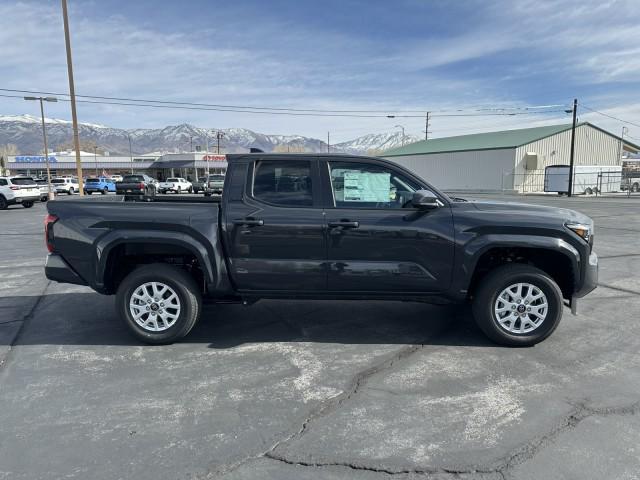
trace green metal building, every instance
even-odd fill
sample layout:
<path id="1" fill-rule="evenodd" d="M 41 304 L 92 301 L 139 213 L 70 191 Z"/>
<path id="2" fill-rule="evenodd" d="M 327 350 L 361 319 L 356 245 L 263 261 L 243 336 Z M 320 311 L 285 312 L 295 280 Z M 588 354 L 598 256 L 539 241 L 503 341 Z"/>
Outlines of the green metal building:
<path id="1" fill-rule="evenodd" d="M 554 165 L 569 165 L 571 138 L 571 125 L 564 124 L 431 139 L 388 150 L 380 156 L 398 163 L 410 169 L 440 188 L 451 191 L 490 191 L 540 192 L 544 190 L 544 176 L 546 167 Z M 620 166 L 623 152 L 638 152 L 640 147 L 588 122 L 582 122 L 576 128 L 575 165 Z"/>

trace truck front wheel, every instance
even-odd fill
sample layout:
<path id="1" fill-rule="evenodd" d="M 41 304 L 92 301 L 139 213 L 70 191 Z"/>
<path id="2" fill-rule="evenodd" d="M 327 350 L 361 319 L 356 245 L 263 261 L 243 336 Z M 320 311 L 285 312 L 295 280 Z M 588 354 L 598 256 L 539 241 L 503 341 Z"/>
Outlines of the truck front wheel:
<path id="1" fill-rule="evenodd" d="M 532 346 L 547 338 L 557 327 L 562 317 L 563 308 L 562 293 L 558 285 L 547 273 L 530 265 L 518 264 L 509 264 L 498 267 L 484 278 L 473 299 L 473 309 L 475 320 L 483 332 L 492 340 L 499 344 L 509 346 Z"/>
<path id="2" fill-rule="evenodd" d="M 171 343 L 187 335 L 198 321 L 202 308 L 201 293 L 194 279 L 182 269 L 166 264 L 149 264 L 136 269 L 123 280 L 118 289 L 116 297 L 116 307 L 118 314 L 122 317 L 132 333 L 141 341 L 151 344 L 166 344 Z"/>

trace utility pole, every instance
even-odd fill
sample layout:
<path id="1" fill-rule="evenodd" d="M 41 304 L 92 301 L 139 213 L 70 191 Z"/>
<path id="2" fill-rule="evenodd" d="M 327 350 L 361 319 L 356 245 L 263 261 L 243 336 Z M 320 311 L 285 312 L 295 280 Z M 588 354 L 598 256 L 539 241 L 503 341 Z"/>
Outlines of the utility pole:
<path id="1" fill-rule="evenodd" d="M 43 105 L 43 101 L 52 102 L 57 102 L 57 97 L 24 97 L 24 99 L 29 101 L 34 100 L 39 100 L 40 104 L 42 127 L 44 147 L 45 160 L 47 172 L 48 198 L 49 200 L 53 200 L 55 197 L 52 189 L 51 182 L 50 164 L 49 160 L 47 140 L 45 122 L 44 109 Z"/>
<path id="2" fill-rule="evenodd" d="M 84 195 L 82 167 L 81 161 L 77 117 L 75 92 L 72 61 L 72 56 L 70 38 L 67 5 L 66 0 L 61 0 L 62 7 L 67 61 L 71 107 L 72 115 L 73 132 L 77 174 L 78 179 L 79 191 L 80 196 Z"/>
<path id="3" fill-rule="evenodd" d="M 222 137 L 224 137 L 225 134 L 223 132 L 219 131 L 218 130 L 216 135 L 217 139 L 217 154 L 221 153 L 220 152 L 220 141 Z"/>
<path id="4" fill-rule="evenodd" d="M 190 136 L 190 152 L 193 152 L 193 136 Z"/>
<path id="5" fill-rule="evenodd" d="M 327 132 L 327 153 L 330 153 L 330 132 Z"/>
<path id="6" fill-rule="evenodd" d="M 429 126 L 430 126 L 429 122 L 430 116 L 430 112 L 427 112 L 426 116 L 425 127 L 425 141 L 428 140 Z"/>
<path id="7" fill-rule="evenodd" d="M 577 119 L 577 99 L 574 99 L 573 104 L 573 115 L 571 137 L 570 156 L 569 179 L 568 189 L 567 196 L 570 197 L 572 196 L 573 182 L 574 171 L 575 155 L 575 135 Z"/>
<path id="8" fill-rule="evenodd" d="M 131 138 L 129 133 L 127 133 L 129 144 L 130 162 L 130 166 L 131 174 L 133 174 L 133 164 L 132 147 Z"/>
<path id="9" fill-rule="evenodd" d="M 98 177 L 98 173 L 97 158 L 97 145 L 96 145 L 92 148 L 94 148 L 94 159 L 95 173 L 96 177 Z"/>
<path id="10" fill-rule="evenodd" d="M 618 155 L 618 159 L 617 163 L 619 166 L 622 162 L 622 158 L 624 149 L 624 136 L 627 132 L 628 134 L 628 129 L 625 125 L 624 127 L 623 125 L 621 133 L 621 137 Z"/>

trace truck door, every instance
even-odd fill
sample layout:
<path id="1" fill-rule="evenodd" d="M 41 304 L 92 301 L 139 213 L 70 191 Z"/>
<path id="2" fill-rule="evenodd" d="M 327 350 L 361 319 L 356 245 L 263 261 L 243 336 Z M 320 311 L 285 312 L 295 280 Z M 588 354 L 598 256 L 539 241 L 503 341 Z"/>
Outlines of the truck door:
<path id="1" fill-rule="evenodd" d="M 245 168 L 246 174 L 237 174 L 232 165 L 228 184 L 230 189 L 225 194 L 224 217 L 231 275 L 239 291 L 295 291 L 312 293 L 326 290 L 326 251 L 323 214 L 317 159 L 268 157 L 251 161 Z M 237 183 L 238 179 L 244 183 L 239 190 Z"/>
<path id="2" fill-rule="evenodd" d="M 425 187 L 403 172 L 383 163 L 348 161 L 329 161 L 319 167 L 325 178 L 325 208 L 327 223 L 328 269 L 328 291 L 333 292 L 384 292 L 392 294 L 401 294 L 438 292 L 448 288 L 451 280 L 454 250 L 452 213 L 448 204 L 443 201 L 441 207 L 427 211 L 414 208 L 411 202 L 414 191 Z"/>

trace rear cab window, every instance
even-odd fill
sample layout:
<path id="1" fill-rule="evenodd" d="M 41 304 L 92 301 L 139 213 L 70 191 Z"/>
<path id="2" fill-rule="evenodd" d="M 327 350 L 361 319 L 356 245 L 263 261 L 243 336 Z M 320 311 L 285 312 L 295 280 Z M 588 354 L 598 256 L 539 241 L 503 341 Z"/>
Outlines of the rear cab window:
<path id="1" fill-rule="evenodd" d="M 252 195 L 255 199 L 272 205 L 286 207 L 310 207 L 314 205 L 311 162 L 307 160 L 260 160 L 255 163 L 252 190 Z"/>

